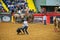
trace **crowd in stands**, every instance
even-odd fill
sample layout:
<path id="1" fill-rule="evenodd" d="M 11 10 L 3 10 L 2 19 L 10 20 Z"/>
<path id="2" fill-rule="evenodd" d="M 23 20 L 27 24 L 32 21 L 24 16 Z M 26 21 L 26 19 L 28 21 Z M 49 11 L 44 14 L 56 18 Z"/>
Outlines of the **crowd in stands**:
<path id="1" fill-rule="evenodd" d="M 3 9 L 1 2 L 0 5 L 0 14 L 2 12 L 6 12 L 4 8 Z"/>
<path id="2" fill-rule="evenodd" d="M 16 21 L 20 21 L 22 19 L 23 20 L 23 15 L 27 19 L 30 20 L 32 17 L 31 16 L 34 13 L 34 10 L 31 10 L 28 8 L 28 5 L 27 5 L 29 3 L 25 2 L 25 0 L 3 0 L 3 1 L 6 5 L 9 10 L 9 13 L 11 13 L 12 14 L 14 12 L 14 17 L 15 17 Z M 1 9 L 0 12 L 6 12 L 5 9 L 2 7 L 2 4 L 0 3 L 0 8 Z M 21 18 L 21 19 L 18 18 Z M 28 18 L 28 17 L 30 17 Z M 30 18 L 30 19 L 29 19 Z"/>
<path id="3" fill-rule="evenodd" d="M 3 1 L 9 10 L 9 12 L 12 12 L 13 9 L 15 13 L 18 12 L 20 13 L 21 10 L 23 14 L 24 12 L 25 14 L 26 9 L 28 9 L 28 4 L 27 6 L 28 3 L 24 1 L 26 0 L 3 0 Z M 0 4 L 0 8 L 1 12 L 5 12 L 7 11 L 3 8 L 1 2 Z M 34 10 L 30 10 L 31 9 L 27 10 L 30 12 L 28 13 L 33 13 Z"/>

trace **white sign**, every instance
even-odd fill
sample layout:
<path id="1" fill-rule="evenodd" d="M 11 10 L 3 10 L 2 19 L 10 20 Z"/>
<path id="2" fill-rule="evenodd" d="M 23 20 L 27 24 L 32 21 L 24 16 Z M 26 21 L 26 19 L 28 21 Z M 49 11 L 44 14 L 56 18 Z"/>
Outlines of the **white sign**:
<path id="1" fill-rule="evenodd" d="M 3 16 L 2 20 L 3 18 L 3 21 L 7 22 L 10 21 L 10 17 L 8 16 Z"/>
<path id="2" fill-rule="evenodd" d="M 42 16 L 35 16 L 34 18 L 34 22 L 42 22 L 43 19 Z"/>

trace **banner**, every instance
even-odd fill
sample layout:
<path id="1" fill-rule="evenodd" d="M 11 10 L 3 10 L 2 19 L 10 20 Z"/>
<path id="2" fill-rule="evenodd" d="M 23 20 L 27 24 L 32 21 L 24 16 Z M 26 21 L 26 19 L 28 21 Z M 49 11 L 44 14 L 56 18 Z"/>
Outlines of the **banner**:
<path id="1" fill-rule="evenodd" d="M 0 14 L 0 21 L 3 22 L 10 22 L 11 20 L 11 15 L 9 14 Z"/>
<path id="2" fill-rule="evenodd" d="M 10 20 L 10 17 L 8 16 L 3 16 L 2 19 L 2 21 L 7 22 L 11 21 Z"/>
<path id="3" fill-rule="evenodd" d="M 42 16 L 41 16 L 34 16 L 34 22 L 41 22 L 42 24 L 43 18 Z"/>

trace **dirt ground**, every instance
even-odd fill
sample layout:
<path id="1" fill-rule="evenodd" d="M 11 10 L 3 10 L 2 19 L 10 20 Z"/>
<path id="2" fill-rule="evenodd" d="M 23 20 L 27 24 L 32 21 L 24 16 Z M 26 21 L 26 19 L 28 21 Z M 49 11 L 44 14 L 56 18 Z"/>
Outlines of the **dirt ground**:
<path id="1" fill-rule="evenodd" d="M 54 28 L 53 24 L 48 25 L 44 25 L 40 23 L 29 23 L 29 28 L 28 29 L 29 35 L 25 34 L 21 33 L 23 34 L 17 35 L 17 34 L 16 32 L 17 28 L 22 26 L 22 24 L 18 24 L 8 23 L 0 23 L 0 40 L 60 40 L 60 32 L 54 32 Z"/>

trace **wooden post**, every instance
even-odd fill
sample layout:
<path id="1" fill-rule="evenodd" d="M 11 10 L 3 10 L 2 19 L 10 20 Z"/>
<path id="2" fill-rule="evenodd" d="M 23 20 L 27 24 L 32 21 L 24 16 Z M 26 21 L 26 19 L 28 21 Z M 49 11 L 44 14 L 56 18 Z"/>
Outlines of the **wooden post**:
<path id="1" fill-rule="evenodd" d="M 11 20 L 12 24 L 14 22 L 13 17 L 12 15 Z"/>

